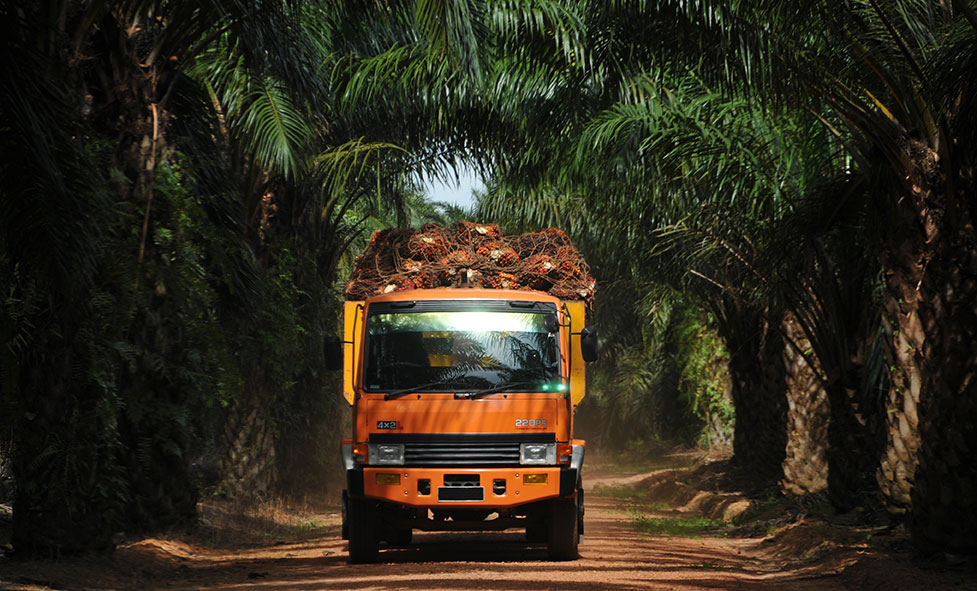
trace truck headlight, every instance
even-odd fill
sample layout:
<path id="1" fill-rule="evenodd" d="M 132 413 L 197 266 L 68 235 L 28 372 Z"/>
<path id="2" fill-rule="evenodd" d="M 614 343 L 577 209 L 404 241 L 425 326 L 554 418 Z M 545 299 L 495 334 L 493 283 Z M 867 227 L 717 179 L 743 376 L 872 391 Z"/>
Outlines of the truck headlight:
<path id="1" fill-rule="evenodd" d="M 529 443 L 524 443 L 520 445 L 520 463 L 531 465 L 551 465 L 556 464 L 556 443 L 547 443 L 543 444 Z"/>
<path id="2" fill-rule="evenodd" d="M 368 464 L 373 465 L 404 465 L 404 460 L 405 448 L 404 444 L 375 444 L 371 443 L 369 446 Z"/>

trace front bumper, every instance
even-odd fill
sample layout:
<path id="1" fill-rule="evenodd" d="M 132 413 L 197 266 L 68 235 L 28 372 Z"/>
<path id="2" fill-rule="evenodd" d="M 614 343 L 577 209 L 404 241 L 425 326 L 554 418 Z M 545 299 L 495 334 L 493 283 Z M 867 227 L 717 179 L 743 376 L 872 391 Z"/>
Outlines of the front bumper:
<path id="1" fill-rule="evenodd" d="M 584 451 L 583 445 L 574 445 L 570 464 L 561 466 L 525 466 L 497 468 L 437 468 L 357 465 L 353 460 L 350 447 L 343 445 L 343 453 L 346 470 L 348 494 L 355 497 L 365 497 L 413 507 L 470 508 L 508 508 L 553 498 L 572 496 L 579 487 Z"/>
<path id="2" fill-rule="evenodd" d="M 577 472 L 568 468 L 556 467 L 527 467 L 516 468 L 464 469 L 441 469 L 405 468 L 399 471 L 380 467 L 368 467 L 358 470 L 359 474 L 349 474 L 351 491 L 355 490 L 352 480 L 362 478 L 364 496 L 416 507 L 493 508 L 510 507 L 556 497 L 572 495 L 576 488 Z M 399 476 L 397 484 L 380 484 L 394 480 L 391 475 Z"/>

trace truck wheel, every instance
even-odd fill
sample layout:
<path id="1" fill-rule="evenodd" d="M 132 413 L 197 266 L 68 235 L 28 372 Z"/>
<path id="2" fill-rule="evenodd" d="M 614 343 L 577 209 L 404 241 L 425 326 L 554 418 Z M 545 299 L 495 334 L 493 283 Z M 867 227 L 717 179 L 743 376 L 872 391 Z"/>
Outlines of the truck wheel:
<path id="1" fill-rule="evenodd" d="M 550 506 L 550 515 L 548 533 L 548 555 L 551 560 L 573 560 L 578 558 L 579 531 L 578 526 L 578 506 L 576 497 L 567 499 L 562 498 L 551 501 Z"/>
<path id="2" fill-rule="evenodd" d="M 412 540 L 412 529 L 408 528 L 396 528 L 390 533 L 387 540 L 389 545 L 397 547 L 401 547 L 408 546 Z"/>
<path id="3" fill-rule="evenodd" d="M 584 504 L 584 491 L 582 488 L 578 488 L 577 493 L 578 519 L 578 534 L 581 536 L 585 535 L 584 524 L 585 505 Z"/>
<path id="4" fill-rule="evenodd" d="M 376 561 L 378 552 L 379 540 L 377 522 L 377 506 L 375 502 L 367 499 L 357 498 L 348 498 L 348 533 L 349 563 L 371 563 Z"/>
<path id="5" fill-rule="evenodd" d="M 341 537 L 344 541 L 349 539 L 348 509 L 348 495 L 347 490 L 343 490 L 341 500 Z"/>
<path id="6" fill-rule="evenodd" d="M 526 525 L 526 536 L 527 542 L 534 543 L 542 543 L 547 541 L 547 523 L 534 523 Z"/>

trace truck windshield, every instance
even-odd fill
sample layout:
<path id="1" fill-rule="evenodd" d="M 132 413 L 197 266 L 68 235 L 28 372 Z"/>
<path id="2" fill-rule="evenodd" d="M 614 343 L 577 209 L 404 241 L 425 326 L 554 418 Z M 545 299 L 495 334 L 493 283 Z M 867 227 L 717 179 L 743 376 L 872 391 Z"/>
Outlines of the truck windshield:
<path id="1" fill-rule="evenodd" d="M 420 391 L 442 392 L 491 388 L 505 391 L 508 385 L 523 392 L 562 391 L 564 387 L 560 376 L 558 335 L 547 331 L 544 325 L 545 315 L 540 313 L 464 311 L 434 311 L 428 312 L 380 313 L 368 316 L 364 384 L 367 391 L 386 392 L 416 388 Z"/>

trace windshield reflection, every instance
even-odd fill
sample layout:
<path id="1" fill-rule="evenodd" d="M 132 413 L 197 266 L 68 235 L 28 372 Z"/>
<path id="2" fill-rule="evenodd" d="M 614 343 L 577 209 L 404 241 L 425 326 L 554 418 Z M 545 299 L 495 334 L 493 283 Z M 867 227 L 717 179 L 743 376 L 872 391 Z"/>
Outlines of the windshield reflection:
<path id="1" fill-rule="evenodd" d="M 559 369 L 559 351 L 557 334 L 546 332 L 543 313 L 508 312 L 450 311 L 446 312 L 411 312 L 370 314 L 367 323 L 367 347 L 363 382 L 367 391 L 386 392 L 416 388 L 431 385 L 417 391 L 441 392 L 498 388 L 503 392 L 509 383 L 523 392 L 562 390 Z"/>

